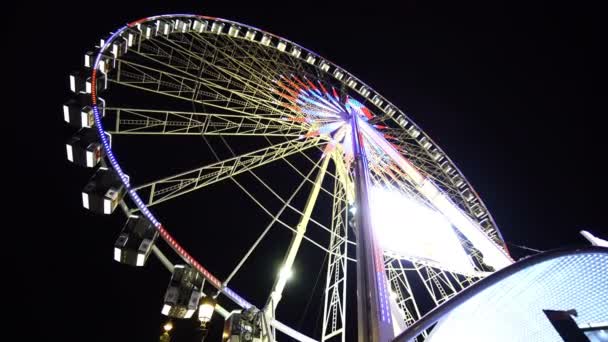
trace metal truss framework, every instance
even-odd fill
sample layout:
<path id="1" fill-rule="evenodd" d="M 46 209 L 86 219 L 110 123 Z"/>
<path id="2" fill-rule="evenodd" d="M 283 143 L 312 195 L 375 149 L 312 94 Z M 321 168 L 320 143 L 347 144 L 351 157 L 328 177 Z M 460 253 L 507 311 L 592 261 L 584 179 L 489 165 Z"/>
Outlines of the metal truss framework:
<path id="1" fill-rule="evenodd" d="M 272 87 L 272 79 L 267 75 L 298 72 L 311 75 L 304 66 L 294 67 L 294 59 L 282 54 L 274 54 L 263 49 L 267 58 L 256 58 L 255 44 L 246 49 L 237 44 L 222 44 L 221 36 L 204 37 L 198 34 L 193 38 L 178 34 L 155 41 L 151 40 L 139 45 L 138 56 L 159 65 L 157 69 L 124 59 L 118 59 L 116 78 L 111 80 L 120 84 L 198 103 L 215 110 L 222 110 L 237 116 L 207 114 L 205 123 L 214 123 L 207 128 L 202 124 L 187 118 L 198 113 L 182 112 L 179 120 L 153 118 L 127 119 L 117 120 L 115 132 L 151 134 L 171 128 L 166 134 L 178 133 L 217 132 L 222 130 L 235 135 L 272 130 L 268 135 L 283 135 L 292 136 L 314 128 L 287 121 L 283 109 L 277 105 L 277 99 L 262 84 Z M 503 245 L 487 210 L 476 195 L 446 156 L 435 149 L 419 129 L 412 126 L 406 130 L 399 128 L 388 128 L 387 133 L 401 149 L 402 153 L 426 176 L 433 180 L 457 205 L 471 215 L 497 244 Z M 211 46 L 207 50 L 196 50 L 196 39 Z M 479 252 L 471 248 L 471 252 L 479 260 Z M 234 57 L 240 53 L 247 55 L 246 59 Z M 119 125 L 132 127 L 121 130 Z M 237 120 L 243 120 L 242 125 L 237 125 Z M 214 62 L 218 56 L 223 57 Z M 320 77 L 314 74 L 310 77 Z M 253 63 L 254 67 L 246 62 Z"/>
<path id="2" fill-rule="evenodd" d="M 274 145 L 238 156 L 168 177 L 137 187 L 136 190 L 142 194 L 148 194 L 144 198 L 147 206 L 151 206 L 199 189 L 211 184 L 221 181 L 264 165 L 284 158 L 290 155 L 303 151 L 319 144 L 319 140 L 317 138 L 304 140 L 297 139 Z"/>
<path id="3" fill-rule="evenodd" d="M 333 252 L 328 256 L 324 304 L 322 332 L 321 341 L 339 341 L 344 342 L 346 337 L 346 322 L 347 302 L 346 298 L 347 284 L 347 248 L 349 213 L 347 209 L 348 203 L 344 184 L 348 184 L 346 180 L 335 179 L 336 196 L 334 198 L 332 209 L 332 233 L 328 249 Z"/>
<path id="4" fill-rule="evenodd" d="M 308 131 L 301 125 L 270 117 L 260 115 L 252 116 L 246 116 L 230 114 L 185 112 L 142 109 L 120 108 L 106 108 L 106 112 L 110 112 L 115 118 L 115 125 L 113 130 L 107 130 L 111 134 L 134 135 L 199 135 L 252 136 L 276 136 L 298 138 Z"/>
<path id="5" fill-rule="evenodd" d="M 290 201 L 300 188 L 289 198 L 280 195 L 253 172 L 258 168 L 273 163 L 285 162 L 293 171 L 293 177 L 303 178 L 302 183 L 315 183 L 310 177 L 313 170 L 320 168 L 318 160 L 312 160 L 308 151 L 318 149 L 334 161 L 335 173 L 327 172 L 334 182 L 334 189 L 319 188 L 321 192 L 332 196 L 331 227 L 326 227 L 312 216 L 309 221 L 329 233 L 329 246 L 303 237 L 328 253 L 321 341 L 345 341 L 346 325 L 347 261 L 354 261 L 348 254 L 348 246 L 355 243 L 348 237 L 349 205 L 354 197 L 351 173 L 339 146 L 328 156 L 325 149 L 330 141 L 326 136 L 305 136 L 318 128 L 319 122 L 310 123 L 301 112 L 286 110 L 276 92 L 276 83 L 282 76 L 295 74 L 335 86 L 342 96 L 349 94 L 357 96 L 378 115 L 372 123 L 386 125 L 385 132 L 402 154 L 425 176 L 432 180 L 460 208 L 484 229 L 487 235 L 497 244 L 503 246 L 502 240 L 488 211 L 474 191 L 443 152 L 416 126 L 394 112 L 386 101 L 365 92 L 354 77 L 338 77 L 336 71 L 346 72 L 337 68 L 330 74 L 320 62 L 311 62 L 295 54 L 252 39 L 220 31 L 174 33 L 146 38 L 141 34 L 126 54 L 112 58 L 114 70 L 107 73 L 110 89 L 129 89 L 148 96 L 184 103 L 178 110 L 148 108 L 141 104 L 112 105 L 105 108 L 110 125 L 106 132 L 116 135 L 193 136 L 219 136 L 230 149 L 224 138 L 243 136 L 266 138 L 267 146 L 190 170 L 176 173 L 146 184 L 134 187 L 147 207 L 177 198 L 220 181 L 233 181 L 259 206 L 271 217 L 272 221 L 261 236 L 276 222 L 298 234 L 300 230 L 281 220 L 282 211 L 288 209 L 304 217 L 306 209 L 296 208 Z M 421 260 L 406 261 L 385 255 L 385 266 L 395 301 L 406 326 L 412 325 L 423 314 L 415 299 L 421 294 L 411 287 L 411 277 L 418 277 L 435 305 L 440 305 L 478 279 L 453 273 Z M 379 161 L 373 161 L 370 176 L 375 184 L 390 184 L 428 206 L 433 206 L 412 185 L 408 176 Z M 283 204 L 282 210 L 275 212 L 267 208 L 237 180 L 240 174 L 251 174 Z M 464 237 L 460 236 L 471 257 L 476 260 L 479 271 L 485 271 L 480 254 Z M 306 171 L 289 160 L 296 155 L 303 156 L 311 162 Z M 235 269 L 234 274 L 256 246 L 257 241 Z M 270 143 L 269 137 L 285 139 L 279 143 Z"/>

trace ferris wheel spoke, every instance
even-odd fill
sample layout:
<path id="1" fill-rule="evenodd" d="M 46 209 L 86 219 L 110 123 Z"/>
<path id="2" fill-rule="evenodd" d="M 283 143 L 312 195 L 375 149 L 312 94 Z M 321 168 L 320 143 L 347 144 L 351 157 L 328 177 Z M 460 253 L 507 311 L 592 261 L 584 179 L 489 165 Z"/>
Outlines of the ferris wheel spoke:
<path id="1" fill-rule="evenodd" d="M 237 75 L 228 68 L 208 60 L 201 59 L 197 59 L 195 64 L 191 59 L 186 60 L 187 57 L 175 59 L 176 51 L 173 47 L 168 47 L 168 52 L 163 50 L 155 44 L 156 48 L 163 52 L 160 56 L 158 52 L 151 54 L 141 51 L 135 53 L 140 56 L 146 58 L 155 62 L 170 70 L 176 76 L 175 72 L 184 74 L 189 78 L 198 81 L 201 89 L 206 89 L 223 95 L 230 94 L 229 98 L 235 96 L 243 100 L 255 103 L 259 106 L 268 110 L 272 110 L 276 109 L 276 102 L 269 90 L 271 82 L 265 82 L 261 84 L 258 82 L 253 83 L 247 78 Z M 177 64 L 181 61 L 184 65 Z M 262 88 L 264 91 L 258 91 Z"/>
<path id="2" fill-rule="evenodd" d="M 276 198 L 283 203 L 286 201 L 270 186 L 254 172 L 250 172 L 253 177 L 268 190 Z M 306 181 L 313 185 L 316 183 L 310 177 L 303 174 L 299 168 L 295 166 L 286 157 L 281 159 L 288 165 L 300 176 Z M 298 151 L 298 154 L 306 159 L 315 168 L 319 168 L 319 160 L 314 160 L 307 154 L 305 150 Z M 325 148 L 327 145 L 316 144 L 316 149 L 323 153 L 321 159 L 329 157 L 325 153 Z M 224 137 L 220 136 L 221 141 L 223 142 L 225 146 L 234 156 L 235 154 L 233 148 L 228 143 Z M 335 194 L 321 185 L 320 188 L 326 194 L 333 198 Z M 328 228 L 311 218 L 311 221 L 328 231 Z M 290 206 L 290 208 L 299 214 L 303 213 L 298 209 Z M 266 135 L 265 138 L 269 144 L 274 144 Z M 329 172 L 325 172 L 332 177 L 337 177 Z M 283 137 L 287 143 L 287 137 Z M 213 151 L 213 148 L 207 143 L 207 144 Z"/>
<path id="3" fill-rule="evenodd" d="M 208 37 L 194 32 L 193 37 L 197 38 L 201 44 L 208 46 L 215 50 L 224 58 L 221 62 L 229 61 L 244 68 L 249 75 L 254 75 L 260 80 L 270 81 L 269 75 L 275 75 L 279 72 L 284 71 L 288 71 L 293 72 L 294 68 L 293 65 L 286 64 L 284 65 L 278 65 L 275 63 L 277 55 L 275 53 L 274 58 L 269 56 L 270 51 L 264 49 L 260 49 L 257 45 L 245 40 L 240 41 L 244 44 L 237 44 L 233 41 L 224 39 L 220 36 L 215 35 Z"/>
<path id="4" fill-rule="evenodd" d="M 280 202 L 296 213 L 301 216 L 305 215 L 303 211 L 290 204 L 280 195 L 269 184 L 256 174 L 253 170 L 249 170 L 249 173 Z M 308 219 L 315 225 L 329 233 L 332 234 L 332 230 L 316 220 L 312 216 Z M 304 155 L 310 161 L 314 168 L 320 168 L 319 164 L 321 160 L 313 161 L 310 157 L 305 154 L 305 150 L 301 150 L 298 154 Z M 326 189 L 320 184 L 320 189 L 322 190 L 336 201 L 337 194 Z M 298 174 L 302 176 L 303 179 L 314 186 L 317 183 L 311 179 L 309 175 L 305 175 L 298 171 Z M 233 150 L 223 137 L 220 137 L 226 147 L 231 151 Z M 212 147 L 205 139 L 213 154 L 217 156 Z M 294 166 L 289 162 L 287 158 L 283 158 L 292 168 Z M 354 244 L 351 240 L 345 243 Z M 331 172 L 326 172 L 324 173 L 331 175 Z M 319 144 L 315 147 L 319 148 Z M 323 157 L 328 159 L 328 156 Z M 335 179 L 337 178 L 332 175 Z M 235 182 L 237 181 L 233 178 Z"/>
<path id="5" fill-rule="evenodd" d="M 420 310 L 416 301 L 412 287 L 410 284 L 406 271 L 408 269 L 403 266 L 403 260 L 385 256 L 385 265 L 389 284 L 391 284 L 391 299 L 394 300 L 398 308 L 397 312 L 402 321 L 399 325 L 401 330 L 411 325 L 421 317 Z"/>
<path id="6" fill-rule="evenodd" d="M 423 203 L 427 204 L 430 207 L 434 207 L 428 200 L 417 191 L 412 180 L 399 170 L 388 165 L 384 165 L 383 168 L 381 164 L 377 167 L 371 168 L 371 170 L 374 174 L 378 174 L 378 177 L 386 184 L 390 184 L 392 183 L 397 184 L 400 189 L 407 193 L 412 197 L 417 199 Z M 428 178 L 435 182 L 435 184 L 439 183 L 443 185 L 442 190 L 451 197 L 458 195 L 451 187 L 444 185 L 444 183 L 431 175 L 422 173 Z"/>
<path id="7" fill-rule="evenodd" d="M 218 55 L 212 55 L 204 59 L 204 49 L 201 55 L 185 47 L 184 43 L 191 49 L 195 46 L 182 35 L 179 39 L 172 39 L 172 37 L 166 37 L 165 40 L 170 44 L 172 48 L 178 49 L 187 54 L 192 58 L 199 60 L 201 67 L 204 62 L 208 69 L 203 70 L 209 72 L 218 79 L 223 74 L 224 78 L 235 79 L 239 81 L 244 92 L 249 91 L 253 96 L 257 97 L 261 96 L 267 99 L 272 99 L 273 97 L 267 93 L 267 89 L 259 93 L 260 88 L 265 85 L 269 86 L 279 70 L 275 68 L 271 69 L 258 65 L 257 68 L 235 58 L 234 53 L 228 53 L 217 46 L 213 46 Z M 251 63 L 257 63 L 257 59 L 251 59 Z M 215 73 L 210 71 L 215 69 Z"/>
<path id="8" fill-rule="evenodd" d="M 338 194 L 326 189 L 322 184 L 319 189 L 322 191 L 334 200 L 343 200 L 348 202 L 348 200 L 345 193 Z M 311 179 L 303 175 L 301 171 L 295 166 L 286 158 L 282 159 L 285 162 L 301 176 L 306 178 L 304 179 L 314 186 L 315 182 Z M 284 199 L 280 196 L 265 182 L 254 175 L 260 182 L 264 186 L 272 192 L 277 199 L 283 203 L 285 203 Z M 333 234 L 331 229 L 327 227 L 323 224 L 318 222 L 315 218 L 311 217 L 308 219 L 315 225 L 329 233 Z M 339 177 L 331 172 L 327 171 L 324 173 L 335 180 L 339 180 Z M 294 207 L 289 206 L 291 209 L 301 215 L 303 215 L 302 211 Z M 305 154 L 304 151 L 300 151 L 300 154 L 305 156 L 307 158 L 311 158 Z M 344 241 L 349 244 L 355 244 L 353 241 L 348 240 Z M 331 156 L 326 156 L 323 158 L 328 158 Z M 336 157 L 331 160 L 336 160 Z M 313 161 L 309 159 L 311 162 Z"/>
<path id="9" fill-rule="evenodd" d="M 303 174 L 301 170 L 286 158 L 282 160 L 297 174 L 302 177 L 305 177 L 305 180 L 311 184 L 314 184 L 314 181 L 308 177 L 307 177 Z M 335 193 L 334 193 L 322 186 L 321 187 L 321 191 L 325 193 L 327 195 L 331 197 L 335 197 Z M 336 176 L 330 172 L 326 172 L 329 177 L 336 178 Z M 300 151 L 300 154 L 305 156 L 306 158 L 310 158 L 302 151 Z"/>
<path id="10" fill-rule="evenodd" d="M 498 246 L 504 246 L 504 244 L 495 228 L 493 222 L 489 216 L 488 210 L 473 192 L 463 177 L 445 158 L 439 151 L 435 151 L 432 155 L 428 150 L 417 144 L 409 141 L 411 138 L 407 132 L 403 132 L 395 135 L 401 139 L 397 145 L 401 145 L 406 152 L 401 151 L 402 154 L 416 166 L 418 170 L 431 180 L 447 195 L 448 195 L 455 205 L 473 220 L 479 224 L 484 221 L 487 225 L 483 229 L 485 234 L 493 240 Z"/>
<path id="11" fill-rule="evenodd" d="M 284 205 L 287 205 L 287 207 L 296 213 L 301 216 L 305 215 L 303 211 L 296 207 L 290 204 L 279 194 L 265 181 L 258 176 L 255 172 L 251 171 L 251 175 L 263 186 L 278 200 Z M 326 226 L 318 221 L 311 217 L 308 220 L 320 228 L 331 234 L 332 233 L 331 229 Z M 308 176 L 303 176 L 304 180 L 314 185 L 316 183 Z M 337 194 L 332 193 L 328 190 L 324 190 L 330 197 L 335 198 Z M 314 168 L 318 168 L 317 164 Z M 283 160 L 287 160 L 284 157 Z M 352 243 L 350 240 L 348 243 Z"/>
<path id="12" fill-rule="evenodd" d="M 370 171 L 370 175 L 372 179 L 372 183 L 377 185 L 383 184 L 383 187 L 391 189 L 395 189 L 403 193 L 409 198 L 415 199 L 417 201 L 421 204 L 426 206 L 434 210 L 436 210 L 434 206 L 425 198 L 418 192 L 404 181 L 399 181 L 391 180 L 388 175 L 382 172 L 374 171 Z"/>
<path id="13" fill-rule="evenodd" d="M 249 170 L 249 173 L 262 185 L 277 199 L 285 206 L 300 215 L 303 215 L 303 212 L 283 199 L 271 186 L 257 175 L 253 170 Z M 310 179 L 310 172 L 320 168 L 319 164 L 321 160 L 314 161 L 304 153 L 304 149 L 298 153 L 305 156 L 306 156 L 314 167 L 307 175 L 300 174 L 304 180 L 314 185 L 314 181 Z M 265 208 L 266 207 L 257 200 L 252 194 L 239 183 L 237 179 L 231 178 L 251 199 L 267 213 L 271 216 L 271 211 Z M 321 223 L 316 220 L 312 217 L 310 217 L 310 222 L 331 234 L 333 234 L 331 230 Z M 335 201 L 337 196 L 336 192 L 332 193 L 327 190 L 321 185 L 320 189 L 325 191 Z M 203 138 L 214 156 L 219 159 L 213 148 L 205 138 Z M 229 150 L 232 152 L 233 150 L 223 137 L 220 137 L 225 146 Z M 294 232 L 296 231 L 291 226 L 287 226 L 280 220 L 276 221 L 284 225 Z M 320 245 L 313 240 L 309 239 L 305 236 L 304 238 L 312 242 L 319 247 Z M 353 244 L 355 243 L 351 241 L 345 240 L 346 243 Z M 287 158 L 283 158 L 284 161 L 287 161 Z M 331 172 L 325 172 L 331 175 Z"/>
<path id="14" fill-rule="evenodd" d="M 118 72 L 109 74 L 115 78 L 110 78 L 111 82 L 157 93 L 188 101 L 202 104 L 247 115 L 262 112 L 280 117 L 284 116 L 284 109 L 273 102 L 265 101 L 237 90 L 229 88 L 228 85 L 220 85 L 215 80 L 182 75 L 168 71 L 154 68 L 125 59 L 118 59 Z"/>
<path id="15" fill-rule="evenodd" d="M 318 170 L 316 178 L 298 222 L 296 226 L 296 232 L 293 236 L 285 255 L 281 266 L 281 270 L 278 274 L 270 294 L 267 301 L 265 311 L 269 313 L 271 317 L 275 318 L 276 309 L 282 297 L 283 290 L 286 285 L 302 241 L 307 229 L 308 224 L 310 220 L 313 209 L 315 205 L 326 173 L 330 158 L 326 157 L 322 159 L 322 164 Z"/>
<path id="16" fill-rule="evenodd" d="M 348 230 L 349 212 L 347 209 L 348 204 L 346 191 L 341 180 L 336 178 L 334 181 L 334 187 L 337 193 L 342 194 L 342 198 L 334 198 L 332 209 L 332 233 L 328 248 L 334 253 L 328 255 L 327 262 L 326 281 L 324 294 L 322 336 L 321 340 L 326 341 L 336 336 L 341 335 L 341 340 L 344 341 L 346 336 L 347 292 L 348 246 Z"/>
<path id="17" fill-rule="evenodd" d="M 247 79 L 255 77 L 255 82 L 261 84 L 268 84 L 275 80 L 278 75 L 302 74 L 319 78 L 320 74 L 313 75 L 308 71 L 290 55 L 272 50 L 262 48 L 258 45 L 243 39 L 241 44 L 237 44 L 231 40 L 225 40 L 217 36 L 213 36 L 213 39 L 207 39 L 199 34 L 193 34 L 200 40 L 202 44 L 213 46 L 223 58 L 221 62 L 232 63 L 236 68 L 236 70 L 246 72 L 242 75 Z"/>
<path id="18" fill-rule="evenodd" d="M 208 107 L 222 110 L 231 113 L 235 113 L 244 116 L 249 116 L 253 118 L 269 120 L 276 124 L 282 123 L 287 128 L 291 129 L 297 127 L 296 123 L 285 120 L 282 119 L 282 112 L 275 112 L 265 113 L 257 111 L 257 107 L 251 108 L 245 103 L 238 103 L 243 107 L 230 106 L 231 103 L 221 105 L 207 101 L 200 100 L 195 102 L 201 103 Z M 168 96 L 178 98 L 183 100 L 190 101 L 189 97 L 183 96 L 186 94 L 182 91 L 173 91 L 159 90 L 161 80 L 156 78 L 154 82 L 146 81 L 146 75 L 141 75 L 138 77 L 140 81 L 123 81 L 112 81 L 122 85 Z M 173 84 L 175 89 L 179 89 L 179 85 Z M 196 97 L 199 97 L 206 94 L 202 94 Z"/>
<path id="19" fill-rule="evenodd" d="M 263 115 L 249 116 L 230 114 L 170 111 L 145 109 L 125 108 L 105 108 L 106 112 L 114 115 L 115 123 L 113 130 L 108 130 L 110 134 L 137 135 L 224 135 L 249 136 L 266 136 L 299 137 L 305 134 L 308 129 L 300 123 L 291 122 Z"/>
<path id="20" fill-rule="evenodd" d="M 287 69 L 287 64 L 272 63 L 278 61 L 278 58 L 274 58 L 272 62 L 252 66 L 251 63 L 259 63 L 260 59 L 253 56 L 247 60 L 251 62 L 248 64 L 234 57 L 236 49 L 231 49 L 233 53 L 228 53 L 218 46 L 212 46 L 217 53 L 207 58 L 202 58 L 190 50 L 197 45 L 183 38 L 186 35 L 180 34 L 163 38 L 160 44 L 168 43 L 169 52 L 165 52 L 165 55 L 170 57 L 174 55 L 175 48 L 188 55 L 180 60 L 190 62 L 189 58 L 193 58 L 199 60 L 200 70 L 197 69 L 197 74 L 206 73 L 213 77 L 214 83 L 224 83 L 228 81 L 233 83 L 230 88 L 238 88 L 243 93 L 249 94 L 255 99 L 265 99 L 273 104 L 275 103 L 273 95 L 268 92 L 268 88 L 272 87 L 272 82 L 281 74 L 281 70 L 284 70 L 283 74 L 293 72 L 293 68 Z M 249 54 L 249 51 L 243 50 L 240 55 Z M 206 41 L 205 45 L 212 45 L 212 42 Z M 184 65 L 187 70 L 192 65 Z M 205 48 L 202 52 L 203 54 L 209 49 Z"/>
<path id="21" fill-rule="evenodd" d="M 296 166 L 287 158 L 284 158 L 283 161 L 297 174 L 301 177 L 305 178 L 310 184 L 314 184 L 314 181 L 308 177 Z M 315 162 L 305 151 L 299 151 L 298 154 L 302 156 L 309 162 L 314 165 L 319 161 Z M 330 197 L 334 197 L 335 193 L 329 190 L 322 186 L 321 185 L 321 190 Z M 323 146 L 318 145 L 317 144 L 316 149 L 324 154 L 325 150 Z M 328 176 L 335 179 L 337 176 L 331 172 L 327 172 Z M 265 138 L 268 143 L 272 143 L 267 135 Z M 288 137 L 283 137 L 286 139 Z"/>
<path id="22" fill-rule="evenodd" d="M 410 160 L 423 172 L 430 175 L 434 176 L 445 177 L 445 171 L 440 168 L 436 161 L 432 159 L 432 157 L 428 155 L 428 152 L 421 147 L 414 143 L 409 142 L 405 140 L 403 140 L 395 144 L 401 148 L 400 153 L 407 157 Z"/>
<path id="23" fill-rule="evenodd" d="M 319 143 L 320 138 L 311 138 L 303 140 L 296 139 L 247 153 L 199 168 L 184 172 L 149 183 L 135 188 L 139 193 L 143 195 L 144 202 L 147 206 L 151 206 L 202 188 L 206 186 L 286 157 L 299 151 L 308 149 Z"/>
<path id="24" fill-rule="evenodd" d="M 450 273 L 436 268 L 415 262 L 413 262 L 415 269 L 423 283 L 423 285 L 434 302 L 436 306 L 439 306 L 454 296 L 463 289 L 460 284 L 451 279 L 449 275 Z"/>
<path id="25" fill-rule="evenodd" d="M 227 277 L 222 284 L 223 287 L 227 286 L 231 279 L 235 276 L 242 266 L 264 238 L 272 226 L 278 221 L 280 217 L 286 209 L 290 206 L 292 201 L 306 183 L 306 181 L 312 174 L 316 170 L 313 167 L 309 172 L 305 177 L 305 178 L 285 201 L 282 206 L 272 218 L 272 219 L 260 235 L 248 250 L 238 263 L 233 270 Z"/>
<path id="26" fill-rule="evenodd" d="M 376 167 L 370 167 L 370 174 L 377 184 L 383 184 L 387 187 L 399 190 L 405 194 L 410 198 L 416 199 L 420 203 L 435 210 L 435 208 L 430 201 L 417 191 L 411 180 L 399 170 L 391 170 L 390 166 L 381 164 Z"/>
<path id="27" fill-rule="evenodd" d="M 235 179 L 232 177 L 232 181 L 259 207 L 271 218 L 276 216 L 260 202 L 254 195 Z M 318 242 L 309 237 L 305 235 L 303 239 L 310 243 L 314 246 L 325 252 L 333 255 L 335 253 L 324 246 Z M 294 233 L 297 232 L 295 228 L 281 220 L 282 219 L 277 219 L 277 223 Z M 356 262 L 356 260 L 350 257 L 347 257 L 347 261 Z"/>
<path id="28" fill-rule="evenodd" d="M 141 42 L 135 52 L 140 56 L 145 56 L 166 66 L 171 66 L 177 70 L 188 74 L 192 74 L 192 72 L 197 72 L 201 67 L 201 59 L 194 55 L 185 52 L 181 49 L 177 49 L 164 43 L 159 39 L 155 40 L 149 40 Z"/>
<path id="29" fill-rule="evenodd" d="M 447 186 L 452 186 L 453 181 L 447 174 L 446 170 L 443 170 L 438 162 L 440 154 L 433 156 L 428 150 L 421 146 L 420 146 L 418 141 L 412 139 L 410 135 L 407 131 L 392 129 L 390 133 L 398 140 L 394 143 L 400 150 L 399 152 L 405 156 L 417 166 L 420 171 L 430 176 L 432 176 L 438 179 L 445 178 L 445 180 L 440 180 Z M 446 168 L 450 164 L 445 164 Z M 448 171 L 452 170 L 451 167 Z"/>
<path id="30" fill-rule="evenodd" d="M 367 137 L 380 146 L 384 147 L 382 149 L 390 158 L 398 166 L 409 176 L 413 178 L 416 189 L 421 193 L 449 220 L 452 225 L 465 235 L 467 239 L 471 240 L 479 249 L 483 250 L 484 256 L 483 260 L 487 262 L 489 266 L 500 268 L 513 262 L 508 255 L 484 230 L 480 228 L 480 223 L 476 220 L 468 216 L 467 210 L 461 208 L 446 194 L 428 178 L 421 174 L 407 158 L 388 146 L 378 133 L 369 130 L 369 126 L 362 126 Z"/>

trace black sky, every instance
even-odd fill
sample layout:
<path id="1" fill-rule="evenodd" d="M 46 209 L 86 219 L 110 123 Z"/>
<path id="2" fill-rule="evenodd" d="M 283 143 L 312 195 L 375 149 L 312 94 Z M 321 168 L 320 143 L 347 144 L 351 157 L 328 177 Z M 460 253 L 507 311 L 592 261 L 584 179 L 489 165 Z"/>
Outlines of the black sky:
<path id="1" fill-rule="evenodd" d="M 586 244 L 577 232 L 583 228 L 607 237 L 605 163 L 606 154 L 604 92 L 595 87 L 601 50 L 600 23 L 593 19 L 594 10 L 577 4 L 464 4 L 460 2 L 402 1 L 389 4 L 377 0 L 363 5 L 307 2 L 155 2 L 108 1 L 65 4 L 20 4 L 6 13 L 12 22 L 9 29 L 15 39 L 11 55 L 15 60 L 4 67 L 10 72 L 12 89 L 9 101 L 19 105 L 9 114 L 18 120 L 4 126 L 11 134 L 9 149 L 17 152 L 16 163 L 4 166 L 16 171 L 21 182 L 8 181 L 15 208 L 4 215 L 16 220 L 8 229 L 18 235 L 9 241 L 11 279 L 16 276 L 19 295 L 14 297 L 20 310 L 18 321 L 25 323 L 17 332 L 25 341 L 40 336 L 60 336 L 62 340 L 117 341 L 143 341 L 155 338 L 160 321 L 160 301 L 169 276 L 155 261 L 144 270 L 137 271 L 112 262 L 111 247 L 123 221 L 120 217 L 100 218 L 81 210 L 79 192 L 90 175 L 66 162 L 64 147 L 69 132 L 62 121 L 61 104 L 69 97 L 67 73 L 80 67 L 83 55 L 100 37 L 134 19 L 162 13 L 195 13 L 225 18 L 265 29 L 305 46 L 349 70 L 406 112 L 446 151 L 476 189 L 492 213 L 507 241 L 543 250 Z M 216 226 L 222 222 L 204 213 L 198 218 Z M 187 237 L 205 242 L 207 232 Z M 515 258 L 530 253 L 511 247 Z"/>

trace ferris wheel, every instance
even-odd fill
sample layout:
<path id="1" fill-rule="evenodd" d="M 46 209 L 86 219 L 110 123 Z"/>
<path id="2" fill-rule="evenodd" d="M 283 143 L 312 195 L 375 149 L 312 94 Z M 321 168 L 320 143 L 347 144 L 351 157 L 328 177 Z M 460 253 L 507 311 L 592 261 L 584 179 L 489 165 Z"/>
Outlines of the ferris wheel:
<path id="1" fill-rule="evenodd" d="M 249 338 L 274 339 L 279 332 L 301 341 L 346 340 L 348 312 L 374 310 L 347 301 L 358 286 L 371 286 L 370 300 L 377 305 L 378 324 L 390 327 L 392 336 L 417 321 L 428 308 L 421 308 L 421 300 L 438 306 L 482 277 L 513 262 L 496 225 L 484 203 L 447 155 L 404 113 L 368 85 L 331 61 L 293 42 L 257 28 L 219 18 L 181 14 L 146 17 L 119 28 L 85 56 L 83 70 L 70 74 L 70 88 L 76 95 L 63 106 L 65 121 L 79 129 L 66 145 L 67 160 L 96 171 L 81 193 L 84 208 L 102 214 L 111 214 L 117 209 L 128 217 L 114 247 L 115 261 L 141 267 L 153 253 L 172 274 L 160 311 L 171 318 L 191 318 L 204 298 L 214 298 L 213 308 L 227 319 L 253 322 Z M 302 282 L 314 282 L 314 275 L 300 275 L 295 267 L 305 248 L 323 255 L 323 263 L 313 266 L 322 270 L 322 323 L 313 337 L 295 330 L 296 322 L 281 321 L 281 306 L 288 306 L 289 279 L 293 273 Z M 203 223 L 217 213 L 205 209 L 220 202 L 233 216 L 243 216 L 247 226 L 200 228 L 201 222 L 182 227 L 167 220 L 177 208 L 198 208 Z M 220 262 L 196 258 L 205 242 L 189 240 L 188 229 L 221 241 L 239 240 L 240 231 L 256 237 L 224 250 L 231 254 Z M 241 271 L 264 264 L 268 298 L 254 300 L 242 294 L 250 292 L 239 278 Z M 281 255 L 280 265 L 258 256 L 259 250 L 271 246 Z M 357 283 L 349 281 L 348 272 L 357 272 Z"/>

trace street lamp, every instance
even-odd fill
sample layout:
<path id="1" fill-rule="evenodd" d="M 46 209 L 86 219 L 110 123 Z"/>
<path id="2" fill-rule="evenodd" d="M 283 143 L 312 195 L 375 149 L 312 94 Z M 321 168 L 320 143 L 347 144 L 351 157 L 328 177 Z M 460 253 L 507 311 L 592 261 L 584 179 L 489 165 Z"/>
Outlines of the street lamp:
<path id="1" fill-rule="evenodd" d="M 208 333 L 207 324 L 211 319 L 217 303 L 216 299 L 212 296 L 205 296 L 201 298 L 198 311 L 198 317 L 201 323 L 202 337 L 201 341 L 204 341 Z"/>
<path id="2" fill-rule="evenodd" d="M 172 321 L 170 320 L 166 322 L 163 327 L 163 330 L 168 333 L 168 332 L 172 330 L 173 326 Z"/>
<path id="3" fill-rule="evenodd" d="M 217 302 L 212 296 L 206 296 L 201 299 L 198 312 L 198 316 L 202 326 L 206 326 L 206 325 L 211 319 L 216 306 Z"/>
<path id="4" fill-rule="evenodd" d="M 172 321 L 170 320 L 163 325 L 163 332 L 160 337 L 159 341 L 162 342 L 169 342 L 171 341 L 171 337 L 169 333 L 172 330 L 173 326 Z"/>

